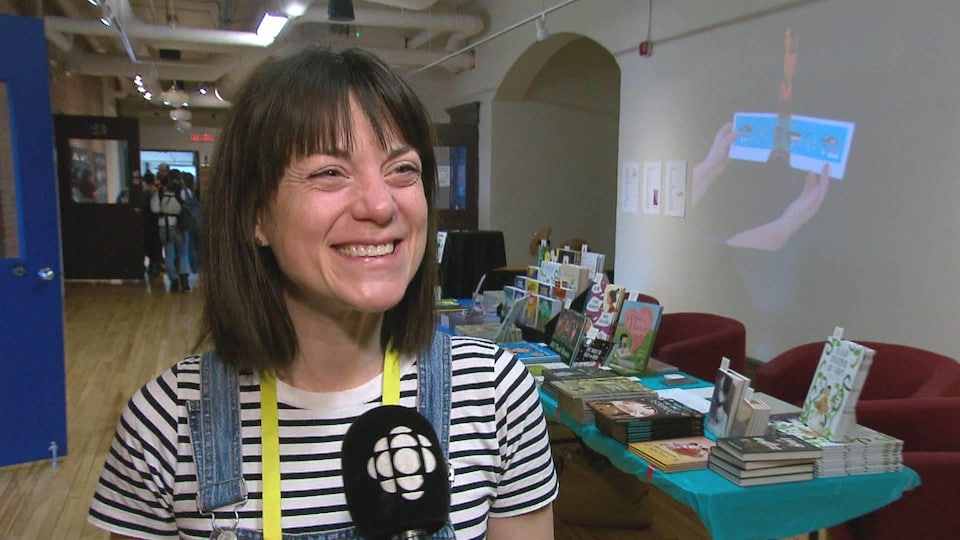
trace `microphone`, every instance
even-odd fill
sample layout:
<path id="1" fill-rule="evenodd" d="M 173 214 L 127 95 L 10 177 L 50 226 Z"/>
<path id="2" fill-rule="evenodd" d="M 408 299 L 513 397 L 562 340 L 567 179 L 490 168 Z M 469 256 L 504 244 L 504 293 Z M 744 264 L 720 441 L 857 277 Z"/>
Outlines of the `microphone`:
<path id="1" fill-rule="evenodd" d="M 370 410 L 357 418 L 346 433 L 341 450 L 344 488 L 348 509 L 359 534 L 367 540 L 406 540 L 425 539 L 444 526 L 448 519 L 450 502 L 450 490 L 447 468 L 437 436 L 429 421 L 413 409 L 395 405 L 387 405 Z"/>

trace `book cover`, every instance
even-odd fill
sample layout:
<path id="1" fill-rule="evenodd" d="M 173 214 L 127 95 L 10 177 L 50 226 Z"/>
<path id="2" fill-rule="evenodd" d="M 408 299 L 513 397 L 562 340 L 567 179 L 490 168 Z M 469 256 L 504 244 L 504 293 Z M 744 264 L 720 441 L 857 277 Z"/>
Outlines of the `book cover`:
<path id="1" fill-rule="evenodd" d="M 806 459 L 815 460 L 823 455 L 821 449 L 797 437 L 773 430 L 762 436 L 748 437 L 721 437 L 717 439 L 717 446 L 736 458 L 743 461 L 791 459 Z"/>
<path id="2" fill-rule="evenodd" d="M 558 352 L 565 362 L 569 363 L 573 362 L 585 328 L 586 320 L 586 316 L 570 309 L 563 309 L 559 313 L 555 329 L 549 344 L 550 348 Z"/>
<path id="3" fill-rule="evenodd" d="M 598 366 L 605 364 L 608 356 L 612 350 L 613 342 L 598 338 L 592 338 L 584 337 L 578 350 L 573 364 L 592 364 Z"/>
<path id="4" fill-rule="evenodd" d="M 717 437 L 724 437 L 730 435 L 738 408 L 750 385 L 750 379 L 743 375 L 729 368 L 729 359 L 723 357 L 721 365 L 717 372 L 717 377 L 712 394 L 710 406 L 706 422 L 706 430 Z"/>
<path id="5" fill-rule="evenodd" d="M 791 465 L 806 464 L 810 466 L 812 471 L 816 462 L 809 459 L 792 459 L 772 460 L 762 461 L 764 460 L 744 461 L 739 459 L 724 450 L 720 446 L 716 446 L 711 449 L 711 459 L 719 459 L 739 469 L 746 470 L 773 468 Z"/>
<path id="6" fill-rule="evenodd" d="M 561 263 L 559 271 L 559 279 L 561 287 L 573 289 L 575 296 L 580 294 L 586 290 L 590 285 L 590 281 L 591 277 L 589 268 L 573 264 Z"/>
<path id="7" fill-rule="evenodd" d="M 811 472 L 801 472 L 797 473 L 743 478 L 739 477 L 725 469 L 718 467 L 716 463 L 710 462 L 708 468 L 712 471 L 731 482 L 741 487 L 745 487 L 802 481 L 812 480 L 815 475 Z"/>
<path id="8" fill-rule="evenodd" d="M 603 417 L 615 423 L 629 422 L 634 423 L 653 423 L 657 422 L 682 420 L 689 424 L 693 420 L 702 421 L 703 414 L 672 399 L 652 396 L 646 397 L 612 400 L 598 400 L 589 402 L 589 406 L 595 410 L 597 418 Z"/>
<path id="9" fill-rule="evenodd" d="M 740 479 L 762 477 L 774 476 L 786 474 L 807 473 L 812 477 L 814 470 L 814 462 L 810 461 L 795 463 L 794 462 L 783 464 L 776 462 L 772 462 L 774 466 L 761 468 L 745 469 L 738 467 L 734 464 L 724 460 L 715 452 L 717 447 L 714 447 L 711 451 L 708 461 L 709 465 L 714 465 L 725 470 Z"/>
<path id="10" fill-rule="evenodd" d="M 624 300 L 619 316 L 613 340 L 615 346 L 609 357 L 608 365 L 614 370 L 624 374 L 637 375 L 644 373 L 652 351 L 653 345 L 662 315 L 663 309 L 661 305 L 631 300 Z"/>
<path id="11" fill-rule="evenodd" d="M 800 418 L 809 427 L 831 440 L 842 440 L 848 429 L 856 423 L 854 408 L 871 364 L 874 353 L 872 349 L 842 338 L 843 328 L 837 327 L 832 335 L 827 340 L 802 407 Z"/>
<path id="12" fill-rule="evenodd" d="M 646 460 L 652 465 L 666 472 L 701 469 L 706 468 L 708 463 L 709 451 L 715 443 L 704 436 L 686 437 L 629 443 L 628 447 L 631 452 Z"/>
<path id="13" fill-rule="evenodd" d="M 584 312 L 590 321 L 591 335 L 609 341 L 613 336 L 626 291 L 623 286 L 610 283 L 604 273 L 599 273 L 596 280 L 592 283 L 584 307 Z"/>
<path id="14" fill-rule="evenodd" d="M 554 351 L 545 345 L 537 343 L 525 341 L 499 344 L 501 348 L 509 351 L 524 364 L 541 364 L 562 362 L 561 358 L 558 353 Z"/>
<path id="15" fill-rule="evenodd" d="M 616 373 L 611 370 L 597 367 L 567 367 L 565 368 L 548 368 L 543 371 L 543 376 L 545 381 L 558 380 L 568 380 L 585 379 L 609 377 L 617 377 Z"/>

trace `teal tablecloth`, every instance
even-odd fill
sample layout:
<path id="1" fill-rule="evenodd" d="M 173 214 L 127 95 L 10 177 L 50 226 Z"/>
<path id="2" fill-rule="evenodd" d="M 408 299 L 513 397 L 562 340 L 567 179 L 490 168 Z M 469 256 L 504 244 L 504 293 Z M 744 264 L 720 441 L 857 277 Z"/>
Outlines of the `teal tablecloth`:
<path id="1" fill-rule="evenodd" d="M 904 491 L 920 485 L 920 476 L 906 466 L 901 472 L 818 479 L 809 481 L 741 488 L 708 470 L 665 473 L 652 467 L 644 460 L 633 454 L 621 443 L 601 432 L 592 424 L 582 424 L 566 414 L 558 411 L 556 401 L 541 391 L 541 398 L 546 417 L 570 427 L 588 446 L 605 455 L 621 470 L 639 476 L 693 509 L 699 516 L 714 540 L 745 540 L 779 538 L 802 534 L 841 523 L 874 510 L 900 498 Z M 657 387 L 656 378 L 640 379 L 646 386 Z"/>

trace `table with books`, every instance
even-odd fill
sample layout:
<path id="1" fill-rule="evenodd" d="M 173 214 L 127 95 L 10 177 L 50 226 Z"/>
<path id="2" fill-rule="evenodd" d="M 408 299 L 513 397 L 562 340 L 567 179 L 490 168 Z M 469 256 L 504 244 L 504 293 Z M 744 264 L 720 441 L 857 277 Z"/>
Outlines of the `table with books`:
<path id="1" fill-rule="evenodd" d="M 666 473 L 628 449 L 626 445 L 600 430 L 594 422 L 584 422 L 559 409 L 556 398 L 541 390 L 541 398 L 546 416 L 569 427 L 590 447 L 606 456 L 620 469 L 644 479 L 694 510 L 715 540 L 779 538 L 803 534 L 840 523 L 872 511 L 900 498 L 903 492 L 920 484 L 919 474 L 907 467 L 895 472 L 817 478 L 807 481 L 740 487 L 709 469 L 701 469 Z M 663 377 L 657 376 L 638 379 L 641 384 L 653 390 L 664 390 Z M 707 387 L 711 384 L 697 380 L 691 387 Z"/>

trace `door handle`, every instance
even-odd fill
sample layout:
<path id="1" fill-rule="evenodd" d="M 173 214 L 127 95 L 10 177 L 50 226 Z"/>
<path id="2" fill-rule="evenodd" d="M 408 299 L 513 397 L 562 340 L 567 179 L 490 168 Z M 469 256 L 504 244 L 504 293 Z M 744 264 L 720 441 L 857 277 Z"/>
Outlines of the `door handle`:
<path id="1" fill-rule="evenodd" d="M 52 281 L 55 277 L 55 273 L 52 269 L 48 267 L 44 267 L 38 271 L 38 275 L 42 280 L 47 281 Z"/>

